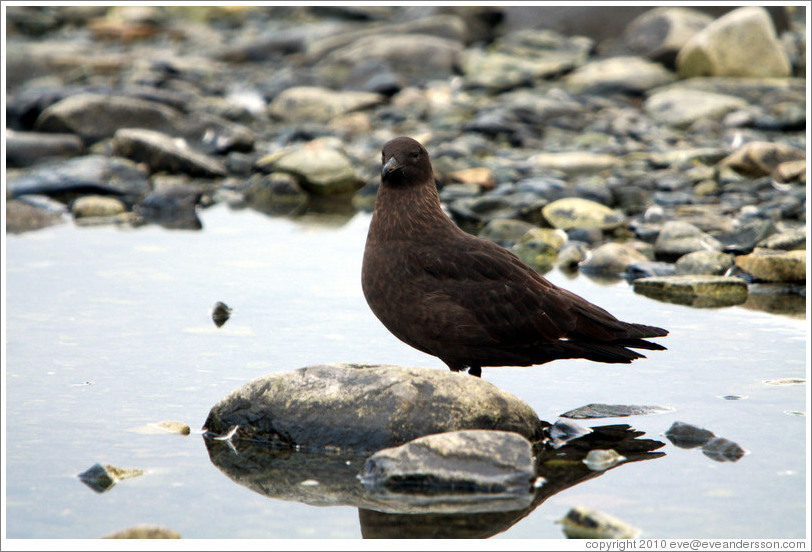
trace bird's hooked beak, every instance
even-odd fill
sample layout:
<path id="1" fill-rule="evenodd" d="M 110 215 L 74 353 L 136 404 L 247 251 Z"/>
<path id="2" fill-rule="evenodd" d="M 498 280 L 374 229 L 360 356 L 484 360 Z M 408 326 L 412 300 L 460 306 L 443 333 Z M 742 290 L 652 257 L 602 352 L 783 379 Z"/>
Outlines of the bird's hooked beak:
<path id="1" fill-rule="evenodd" d="M 382 166 L 381 176 L 384 177 L 396 170 L 400 169 L 402 166 L 401 164 L 395 156 L 393 156 Z"/>

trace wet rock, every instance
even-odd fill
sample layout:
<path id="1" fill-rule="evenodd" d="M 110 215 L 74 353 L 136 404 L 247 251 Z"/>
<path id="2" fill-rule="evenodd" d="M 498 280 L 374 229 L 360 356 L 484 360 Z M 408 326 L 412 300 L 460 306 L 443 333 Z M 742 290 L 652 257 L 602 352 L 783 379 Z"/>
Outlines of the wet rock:
<path id="1" fill-rule="evenodd" d="M 7 128 L 6 137 L 6 162 L 9 167 L 25 167 L 33 165 L 41 161 L 57 158 L 69 158 L 81 154 L 83 149 L 83 142 L 78 136 L 71 134 L 57 134 L 26 132 L 19 132 Z"/>
<path id="2" fill-rule="evenodd" d="M 540 438 L 540 421 L 530 407 L 513 396 L 480 379 L 434 369 L 342 364 L 309 367 L 260 377 L 236 390 L 213 407 L 204 425 L 206 432 L 223 435 L 236 427 L 235 439 L 246 438 L 295 446 L 373 451 L 402 444 L 416 438 L 436 433 L 468 429 L 490 429 L 516 432 L 532 442 Z"/>
<path id="3" fill-rule="evenodd" d="M 717 251 L 696 251 L 687 254 L 679 258 L 675 264 L 675 273 L 678 275 L 724 275 L 734 265 L 734 255 Z"/>
<path id="4" fill-rule="evenodd" d="M 626 272 L 628 266 L 635 263 L 643 263 L 649 260 L 646 256 L 635 249 L 624 243 L 609 242 L 600 246 L 591 252 L 584 261 L 579 264 L 579 269 L 586 273 L 610 275 L 619 275 Z"/>
<path id="5" fill-rule="evenodd" d="M 802 378 L 781 378 L 779 379 L 765 380 L 763 383 L 767 385 L 779 386 L 794 385 L 806 385 L 806 379 Z"/>
<path id="6" fill-rule="evenodd" d="M 714 308 L 741 304 L 746 301 L 748 292 L 746 283 L 741 279 L 736 277 L 701 275 L 680 275 L 678 276 L 642 278 L 633 281 L 633 288 L 635 292 L 657 300 L 697 307 Z"/>
<path id="7" fill-rule="evenodd" d="M 797 284 L 775 283 L 753 283 L 748 286 L 748 299 L 741 307 L 770 313 L 805 318 L 806 314 L 806 286 L 802 283 Z"/>
<path id="8" fill-rule="evenodd" d="M 197 205 L 203 200 L 204 192 L 200 186 L 188 183 L 184 180 L 170 179 L 164 182 L 155 179 L 155 188 L 141 203 L 136 206 L 135 210 L 145 221 L 159 224 L 167 229 L 181 229 L 198 230 L 202 228 L 202 224 L 197 216 Z"/>
<path id="9" fill-rule="evenodd" d="M 146 471 L 136 469 L 122 468 L 107 464 L 101 464 L 97 463 L 84 472 L 78 475 L 81 481 L 98 493 L 102 493 L 112 488 L 119 481 L 143 475 Z"/>
<path id="10" fill-rule="evenodd" d="M 624 45 L 632 52 L 662 64 L 671 69 L 675 67 L 677 54 L 689 39 L 714 19 L 709 15 L 693 9 L 680 7 L 661 7 L 647 11 L 629 23 L 624 32 Z"/>
<path id="11" fill-rule="evenodd" d="M 185 140 L 173 138 L 165 134 L 151 130 L 132 128 L 122 128 L 116 132 L 112 143 L 113 151 L 116 155 L 146 164 L 152 172 L 159 172 L 180 173 L 207 178 L 220 177 L 226 174 L 225 168 L 221 162 L 189 147 Z"/>
<path id="12" fill-rule="evenodd" d="M 634 539 L 639 535 L 640 530 L 610 515 L 581 506 L 572 507 L 560 522 L 564 533 L 569 539 Z"/>
<path id="13" fill-rule="evenodd" d="M 61 212 L 47 209 L 25 203 L 19 200 L 8 199 L 6 203 L 5 230 L 12 234 L 18 234 L 43 228 L 64 222 L 62 218 Z"/>
<path id="14" fill-rule="evenodd" d="M 115 532 L 103 537 L 105 539 L 181 539 L 180 534 L 170 529 L 154 526 L 142 525 Z"/>
<path id="15" fill-rule="evenodd" d="M 653 91 L 643 105 L 645 112 L 657 122 L 681 128 L 687 127 L 698 121 L 714 120 L 718 121 L 732 111 L 746 108 L 748 103 L 744 100 L 735 96 L 689 89 L 680 85 Z"/>
<path id="16" fill-rule="evenodd" d="M 43 194 L 52 197 L 74 196 L 84 194 L 97 194 L 118 196 L 126 202 L 135 202 L 150 192 L 150 186 L 145 171 L 130 160 L 120 158 L 97 155 L 88 155 L 67 160 L 43 163 L 29 169 L 22 170 L 7 179 L 8 191 L 12 198 L 33 194 Z"/>
<path id="17" fill-rule="evenodd" d="M 89 195 L 81 197 L 74 201 L 71 207 L 71 212 L 74 218 L 78 219 L 86 217 L 111 217 L 126 212 L 127 209 L 123 202 L 113 197 Z"/>
<path id="18" fill-rule="evenodd" d="M 675 446 L 686 449 L 700 447 L 715 437 L 714 433 L 708 430 L 691 425 L 683 422 L 675 421 L 666 432 L 665 435 Z"/>
<path id="19" fill-rule="evenodd" d="M 325 88 L 305 86 L 284 89 L 271 103 L 268 109 L 271 116 L 286 122 L 298 123 L 305 121 L 320 123 L 327 123 L 336 117 L 375 106 L 383 102 L 384 96 L 375 93 L 355 91 L 335 91 Z"/>
<path id="20" fill-rule="evenodd" d="M 95 94 L 81 94 L 66 98 L 54 104 L 41 113 L 35 124 L 35 129 L 45 132 L 77 134 L 88 144 L 113 136 L 119 128 L 143 128 L 172 134 L 176 132 L 182 121 L 181 113 L 165 105 L 140 99 L 122 96 L 111 96 Z"/>
<path id="21" fill-rule="evenodd" d="M 507 194 L 487 193 L 480 196 L 466 197 L 450 201 L 449 210 L 454 218 L 462 223 L 482 224 L 501 219 L 514 219 L 533 224 L 540 223 L 543 219 L 540 211 L 548 203 L 531 193 L 511 193 Z"/>
<path id="22" fill-rule="evenodd" d="M 339 150 L 314 142 L 264 157 L 256 163 L 259 168 L 266 171 L 276 171 L 290 174 L 297 178 L 299 185 L 307 192 L 320 196 L 332 196 L 352 193 L 360 189 L 364 184 L 348 157 Z"/>
<path id="23" fill-rule="evenodd" d="M 211 313 L 213 321 L 217 327 L 222 327 L 225 323 L 230 317 L 232 309 L 222 302 L 218 302 L 214 306 Z"/>
<path id="24" fill-rule="evenodd" d="M 741 459 L 747 453 L 738 444 L 727 439 L 719 437 L 714 437 L 702 446 L 702 453 L 713 460 L 720 462 L 735 462 Z"/>
<path id="25" fill-rule="evenodd" d="M 537 227 L 529 223 L 521 221 L 509 219 L 493 219 L 487 223 L 483 229 L 479 232 L 479 237 L 492 241 L 504 247 L 509 247 L 515 244 L 528 232 Z"/>
<path id="26" fill-rule="evenodd" d="M 190 427 L 186 424 L 182 422 L 169 420 L 159 422 L 151 423 L 141 426 L 133 428 L 129 430 L 137 433 L 146 434 L 164 434 L 168 433 L 180 435 L 190 435 Z"/>
<path id="27" fill-rule="evenodd" d="M 789 282 L 804 281 L 806 277 L 806 254 L 805 250 L 784 251 L 758 248 L 749 254 L 736 257 L 734 264 L 757 279 L 769 282 Z"/>
<path id="28" fill-rule="evenodd" d="M 360 475 L 362 483 L 371 486 L 383 486 L 390 490 L 420 488 L 428 489 L 441 488 L 465 491 L 504 492 L 517 489 L 528 491 L 535 476 L 531 443 L 522 436 L 512 432 L 479 430 L 464 430 L 431 435 L 415 439 L 401 446 L 380 450 L 368 458 Z"/>
<path id="29" fill-rule="evenodd" d="M 657 256 L 666 260 L 675 260 L 689 253 L 696 251 L 719 251 L 724 247 L 718 240 L 688 222 L 680 221 L 668 221 L 663 226 L 654 244 L 655 252 Z"/>
<path id="30" fill-rule="evenodd" d="M 682 78 L 709 76 L 754 77 L 788 77 L 791 73 L 791 67 L 786 53 L 776 35 L 775 29 L 768 13 L 762 8 L 753 6 L 737 9 L 712 22 L 692 37 L 680 51 L 676 61 L 679 73 Z"/>
<path id="31" fill-rule="evenodd" d="M 749 142 L 722 160 L 718 166 L 732 168 L 741 174 L 752 177 L 758 177 L 768 175 L 777 176 L 776 172 L 779 166 L 786 162 L 804 160 L 806 156 L 803 150 L 784 144 L 758 141 L 756 142 Z"/>
<path id="32" fill-rule="evenodd" d="M 601 449 L 594 449 L 589 451 L 583 462 L 591 471 L 604 471 L 613 467 L 626 460 L 626 458 L 612 449 L 605 450 Z"/>
<path id="33" fill-rule="evenodd" d="M 255 209 L 270 214 L 289 214 L 306 203 L 308 195 L 299 184 L 297 178 L 290 174 L 281 172 L 274 172 L 267 175 L 253 175 L 248 181 L 245 192 L 248 203 Z"/>
<path id="34" fill-rule="evenodd" d="M 667 407 L 653 406 L 629 405 L 613 405 L 596 403 L 592 403 L 559 415 L 563 418 L 584 419 L 614 417 L 623 417 L 637 415 L 643 415 L 656 414 L 673 411 L 673 409 Z"/>
<path id="35" fill-rule="evenodd" d="M 617 212 L 602 204 L 580 198 L 563 198 L 547 205 L 542 209 L 542 213 L 545 218 L 553 227 L 565 230 L 578 229 L 595 229 L 608 230 L 616 228 L 624 224 L 625 218 L 622 214 Z"/>
<path id="36" fill-rule="evenodd" d="M 570 89 L 582 93 L 602 94 L 621 93 L 639 95 L 651 89 L 668 84 L 676 80 L 676 75 L 664 68 L 661 64 L 648 61 L 642 58 L 634 56 L 619 56 L 590 62 L 578 68 L 563 79 Z"/>
<path id="37" fill-rule="evenodd" d="M 253 132 L 245 126 L 225 119 L 219 116 L 201 112 L 197 112 L 185 120 L 181 128 L 182 136 L 196 148 L 208 154 L 224 155 L 230 152 L 249 152 L 253 150 L 256 138 Z"/>

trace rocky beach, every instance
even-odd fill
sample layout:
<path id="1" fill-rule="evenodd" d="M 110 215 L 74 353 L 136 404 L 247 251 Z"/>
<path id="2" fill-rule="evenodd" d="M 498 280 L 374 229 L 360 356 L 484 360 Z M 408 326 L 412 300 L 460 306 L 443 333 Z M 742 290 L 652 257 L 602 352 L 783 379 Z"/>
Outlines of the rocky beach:
<path id="1" fill-rule="evenodd" d="M 7 230 L 18 233 L 54 223 L 139 225 L 157 222 L 169 228 L 198 228 L 197 210 L 220 202 L 294 217 L 309 210 L 370 210 L 378 184 L 380 146 L 394 135 L 414 136 L 430 150 L 444 206 L 462 228 L 508 247 L 543 273 L 558 265 L 601 277 L 626 277 L 638 292 L 663 300 L 698 306 L 738 305 L 757 295 L 772 308 L 803 312 L 806 272 L 806 25 L 802 8 L 742 8 L 722 14 L 683 8 L 617 11 L 604 29 L 596 30 L 587 11 L 545 20 L 543 8 L 255 7 L 190 8 L 174 7 L 10 7 L 7 13 Z"/>

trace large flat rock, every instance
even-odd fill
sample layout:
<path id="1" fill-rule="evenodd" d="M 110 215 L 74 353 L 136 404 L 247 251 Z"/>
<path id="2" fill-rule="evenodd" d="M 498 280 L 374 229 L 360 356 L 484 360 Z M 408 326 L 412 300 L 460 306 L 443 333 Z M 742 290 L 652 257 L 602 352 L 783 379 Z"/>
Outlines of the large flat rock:
<path id="1" fill-rule="evenodd" d="M 419 437 L 449 431 L 472 429 L 487 429 L 516 432 L 532 442 L 541 438 L 541 424 L 535 412 L 524 402 L 484 380 L 466 375 L 435 369 L 379 365 L 329 364 L 262 376 L 235 390 L 212 408 L 203 428 L 212 434 L 225 435 L 238 426 L 232 437 L 307 448 L 373 451 L 400 445 Z"/>

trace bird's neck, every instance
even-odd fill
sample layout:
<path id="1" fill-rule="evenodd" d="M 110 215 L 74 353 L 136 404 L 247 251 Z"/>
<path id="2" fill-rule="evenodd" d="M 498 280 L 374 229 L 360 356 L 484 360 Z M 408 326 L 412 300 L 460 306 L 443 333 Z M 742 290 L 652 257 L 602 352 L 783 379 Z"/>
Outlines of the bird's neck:
<path id="1" fill-rule="evenodd" d="M 443 212 L 436 187 L 433 182 L 429 184 L 400 186 L 381 185 L 377 194 L 374 212 L 370 227 L 370 236 L 375 235 L 379 241 L 407 240 L 413 241 L 437 239 L 441 232 L 448 232 L 448 228 L 458 229 L 451 219 Z"/>

